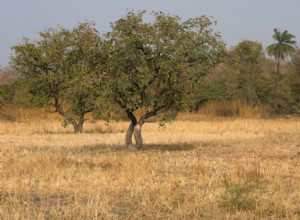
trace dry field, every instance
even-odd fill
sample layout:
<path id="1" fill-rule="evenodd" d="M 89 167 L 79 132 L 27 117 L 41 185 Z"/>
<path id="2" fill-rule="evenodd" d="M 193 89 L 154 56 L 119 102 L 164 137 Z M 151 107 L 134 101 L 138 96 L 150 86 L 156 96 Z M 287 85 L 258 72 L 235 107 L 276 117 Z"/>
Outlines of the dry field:
<path id="1" fill-rule="evenodd" d="M 163 219 L 300 219 L 300 118 L 283 119 L 218 119 L 193 121 L 176 121 L 162 129 L 155 123 L 144 124 L 143 131 L 145 146 L 142 151 L 130 152 L 123 147 L 125 133 L 128 123 L 113 123 L 107 126 L 99 122 L 86 122 L 85 127 L 86 133 L 77 135 L 71 133 L 71 128 L 65 129 L 60 126 L 59 122 L 47 119 L 29 122 L 10 122 L 0 121 L 1 175 L 1 206 L 0 219 Z"/>

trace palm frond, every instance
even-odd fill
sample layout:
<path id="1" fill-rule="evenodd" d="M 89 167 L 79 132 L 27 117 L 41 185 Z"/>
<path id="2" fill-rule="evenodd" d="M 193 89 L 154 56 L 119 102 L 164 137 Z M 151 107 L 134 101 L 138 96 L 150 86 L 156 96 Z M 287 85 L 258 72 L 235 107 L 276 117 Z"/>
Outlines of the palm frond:
<path id="1" fill-rule="evenodd" d="M 281 32 L 276 28 L 275 27 L 273 37 L 275 41 L 278 41 L 276 43 L 272 44 L 267 47 L 267 51 L 269 55 L 274 56 L 276 60 L 284 60 L 286 56 L 287 55 L 294 50 L 294 46 L 296 43 L 297 42 L 292 39 L 296 37 L 287 31 Z"/>

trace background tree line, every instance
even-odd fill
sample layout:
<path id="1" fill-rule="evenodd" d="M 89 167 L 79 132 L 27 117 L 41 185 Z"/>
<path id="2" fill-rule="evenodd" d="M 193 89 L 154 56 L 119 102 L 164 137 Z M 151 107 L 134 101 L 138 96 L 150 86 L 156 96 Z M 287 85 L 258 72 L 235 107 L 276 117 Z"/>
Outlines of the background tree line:
<path id="1" fill-rule="evenodd" d="M 93 23 L 82 23 L 70 30 L 60 26 L 56 28 L 40 32 L 40 40 L 36 41 L 26 39 L 19 45 L 13 47 L 14 54 L 11 58 L 11 67 L 1 69 L 0 103 L 4 109 L 6 104 L 30 107 L 44 107 L 63 116 L 64 125 L 72 124 L 75 132 L 82 132 L 86 114 L 92 112 L 94 116 L 108 121 L 112 118 L 127 118 L 131 121 L 126 136 L 126 146 L 132 147 L 132 135 L 136 140 L 137 148 L 142 147 L 141 127 L 150 117 L 157 116 L 162 123 L 175 118 L 177 112 L 184 110 L 196 111 L 207 102 L 225 102 L 238 100 L 252 107 L 264 106 L 270 114 L 300 114 L 300 49 L 295 47 L 294 36 L 287 32 L 273 31 L 275 43 L 267 48 L 269 55 L 274 56 L 275 60 L 267 57 L 261 44 L 253 41 L 244 41 L 229 50 L 225 50 L 225 45 L 218 32 L 213 31 L 214 21 L 205 16 L 183 20 L 177 16 L 173 16 L 162 13 L 154 13 L 152 23 L 144 20 L 145 11 L 136 13 L 130 12 L 112 24 L 110 32 L 100 34 Z M 145 113 L 138 119 L 134 113 L 140 109 Z"/>
<path id="2" fill-rule="evenodd" d="M 272 115 L 300 114 L 300 104 L 299 100 L 300 96 L 299 89 L 300 89 L 299 48 L 288 49 L 288 54 L 283 55 L 287 60 L 283 63 L 283 59 L 275 61 L 265 55 L 262 45 L 259 43 L 251 41 L 243 41 L 228 51 L 222 63 L 212 70 L 204 79 L 204 85 L 200 90 L 200 98 L 196 110 L 199 108 L 204 101 L 226 101 L 239 100 L 251 107 L 263 106 L 268 113 Z M 281 67 L 279 71 L 279 61 Z"/>

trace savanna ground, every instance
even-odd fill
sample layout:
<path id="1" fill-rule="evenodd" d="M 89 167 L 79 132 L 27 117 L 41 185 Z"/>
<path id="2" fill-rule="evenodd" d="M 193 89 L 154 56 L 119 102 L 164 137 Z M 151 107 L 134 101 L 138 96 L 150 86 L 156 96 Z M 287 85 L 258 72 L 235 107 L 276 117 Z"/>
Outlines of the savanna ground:
<path id="1" fill-rule="evenodd" d="M 124 148 L 124 136 L 129 122 L 112 123 L 106 127 L 103 122 L 86 121 L 84 134 L 72 134 L 71 128 L 63 129 L 57 120 L 45 117 L 43 119 L 18 121 L 4 120 L 0 122 L 1 170 L 1 209 L 0 218 L 9 220 L 14 219 L 300 219 L 300 118 L 256 119 L 228 118 L 189 120 L 182 120 L 190 117 L 185 116 L 161 129 L 156 122 L 143 125 L 143 134 L 145 145 L 142 151 L 131 152 Z"/>

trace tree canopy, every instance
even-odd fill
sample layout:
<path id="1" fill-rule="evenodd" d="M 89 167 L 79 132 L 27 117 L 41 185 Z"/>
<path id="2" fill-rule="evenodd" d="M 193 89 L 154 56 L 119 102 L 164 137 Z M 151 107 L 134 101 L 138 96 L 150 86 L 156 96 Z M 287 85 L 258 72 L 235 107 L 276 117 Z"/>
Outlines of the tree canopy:
<path id="1" fill-rule="evenodd" d="M 82 128 L 85 118 L 85 114 L 94 110 L 97 97 L 99 96 L 99 83 L 92 80 L 91 75 L 97 75 L 98 64 L 94 61 L 102 42 L 97 31 L 92 23 L 81 23 L 71 31 L 61 27 L 40 32 L 41 39 L 33 43 L 28 39 L 24 39 L 23 44 L 13 47 L 15 54 L 11 59 L 12 65 L 25 76 L 26 82 L 30 87 L 29 92 L 41 97 L 45 104 L 49 104 L 54 107 L 54 111 L 58 113 L 64 117 L 64 125 L 72 124 L 75 132 L 82 132 Z"/>
<path id="2" fill-rule="evenodd" d="M 219 61 L 224 49 L 224 44 L 220 37 L 219 33 L 212 31 L 213 22 L 206 16 L 199 17 L 183 21 L 177 16 L 172 16 L 161 13 L 154 13 L 154 22 L 145 22 L 143 19 L 145 12 L 136 13 L 130 12 L 127 15 L 112 24 L 112 31 L 107 34 L 105 39 L 108 55 L 105 72 L 109 76 L 108 84 L 112 99 L 127 115 L 131 122 L 130 126 L 127 133 L 126 144 L 129 148 L 133 146 L 131 139 L 135 127 L 138 132 L 147 118 L 161 114 L 161 120 L 168 120 L 178 111 L 186 107 L 189 103 L 193 94 L 193 89 L 210 68 L 214 67 Z M 138 120 L 134 113 L 137 109 L 145 109 L 145 114 Z M 142 144 L 141 134 L 135 134 L 138 149 Z"/>
<path id="3" fill-rule="evenodd" d="M 296 43 L 297 42 L 292 39 L 296 37 L 287 31 L 281 32 L 277 29 L 275 27 L 274 32 L 273 39 L 277 42 L 273 44 L 272 44 L 267 47 L 268 54 L 275 57 L 275 58 L 277 62 L 277 68 L 276 72 L 279 73 L 280 71 L 280 65 L 281 61 L 284 61 L 286 57 L 290 52 L 294 50 L 294 46 Z"/>

